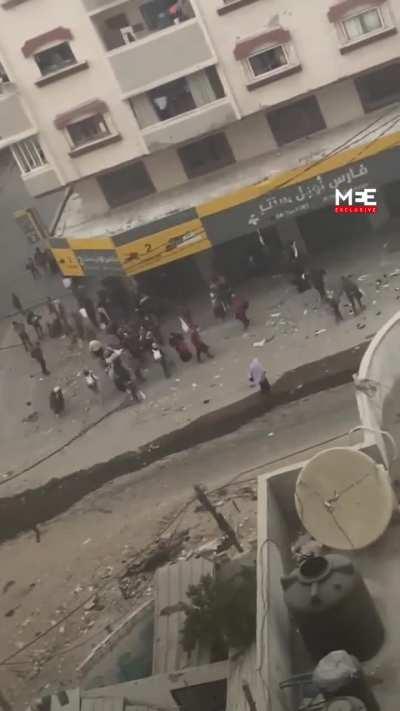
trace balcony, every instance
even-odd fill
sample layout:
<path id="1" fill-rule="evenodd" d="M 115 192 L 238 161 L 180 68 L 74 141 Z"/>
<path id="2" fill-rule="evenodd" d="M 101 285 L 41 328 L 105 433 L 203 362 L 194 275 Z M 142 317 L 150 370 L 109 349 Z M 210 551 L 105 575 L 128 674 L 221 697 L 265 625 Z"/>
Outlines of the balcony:
<path id="1" fill-rule="evenodd" d="M 184 23 L 194 18 L 194 12 L 189 0 L 149 0 L 145 3 L 141 0 L 85 0 L 86 5 L 93 23 L 107 51 L 111 51 L 128 44 L 138 42 L 151 35 L 159 33 L 175 25 Z"/>
<path id="2" fill-rule="evenodd" d="M 0 84 L 0 148 L 3 148 L 14 142 L 16 137 L 20 135 L 35 130 L 23 106 L 22 102 L 14 84 L 7 82 Z"/>
<path id="3" fill-rule="evenodd" d="M 201 27 L 198 22 L 194 19 L 151 35 L 139 42 L 135 42 L 116 50 L 109 54 L 110 62 L 123 94 L 130 95 L 138 94 L 165 82 L 173 78 L 193 72 L 213 63 L 214 57 Z M 132 67 L 140 67 L 140 71 L 132 71 Z"/>
<path id="4" fill-rule="evenodd" d="M 159 150 L 199 137 L 204 134 L 212 132 L 235 121 L 236 116 L 233 108 L 230 99 L 225 98 L 209 104 L 183 114 L 170 120 L 143 129 L 142 133 L 148 148 L 151 152 Z"/>

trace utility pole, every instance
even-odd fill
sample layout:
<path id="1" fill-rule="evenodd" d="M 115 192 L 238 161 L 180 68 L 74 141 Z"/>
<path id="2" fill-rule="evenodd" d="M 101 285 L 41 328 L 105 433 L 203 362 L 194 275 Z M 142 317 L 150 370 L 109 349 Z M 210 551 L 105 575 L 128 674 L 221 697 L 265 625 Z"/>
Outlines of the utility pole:
<path id="1" fill-rule="evenodd" d="M 197 498 L 204 508 L 212 515 L 221 531 L 228 539 L 232 545 L 236 547 L 239 552 L 243 552 L 243 549 L 237 537 L 235 532 L 229 523 L 221 513 L 217 511 L 209 499 L 203 488 L 199 485 L 195 485 L 194 490 Z"/>

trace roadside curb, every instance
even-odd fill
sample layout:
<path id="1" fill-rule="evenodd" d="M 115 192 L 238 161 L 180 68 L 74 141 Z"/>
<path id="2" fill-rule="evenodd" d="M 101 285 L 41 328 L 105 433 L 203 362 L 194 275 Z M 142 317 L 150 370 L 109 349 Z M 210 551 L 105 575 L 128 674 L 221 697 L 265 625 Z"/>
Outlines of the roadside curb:
<path id="1" fill-rule="evenodd" d="M 158 438 L 134 451 L 128 451 L 118 455 L 109 460 L 72 473 L 61 478 L 52 479 L 41 487 L 26 490 L 13 496 L 0 498 L 0 541 L 13 537 L 23 531 L 35 529 L 38 525 L 66 511 L 85 496 L 118 477 L 138 471 L 161 459 L 231 433 L 258 417 L 275 408 L 317 393 L 351 382 L 353 374 L 358 370 L 362 358 L 370 342 L 369 338 L 361 344 L 318 361 L 314 361 L 284 374 L 274 385 L 271 394 L 264 396 L 256 392 L 234 403 L 202 416 L 185 426 Z"/>

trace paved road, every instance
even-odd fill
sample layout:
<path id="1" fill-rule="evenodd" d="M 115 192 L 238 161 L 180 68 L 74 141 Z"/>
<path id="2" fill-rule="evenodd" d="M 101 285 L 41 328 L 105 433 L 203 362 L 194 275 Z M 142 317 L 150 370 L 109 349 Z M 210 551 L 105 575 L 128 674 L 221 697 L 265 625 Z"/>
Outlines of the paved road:
<path id="1" fill-rule="evenodd" d="M 204 330 L 204 337 L 215 353 L 215 359 L 199 365 L 193 361 L 188 364 L 178 363 L 171 379 L 166 382 L 158 365 L 149 363 L 148 382 L 144 385 L 148 400 L 140 406 L 127 408 L 91 431 L 66 450 L 13 481 L 3 477 L 0 496 L 8 496 L 27 487 L 38 487 L 54 476 L 61 477 L 152 441 L 158 436 L 180 428 L 204 414 L 211 412 L 245 397 L 249 392 L 247 373 L 249 361 L 256 355 L 263 361 L 272 383 L 285 372 L 359 344 L 382 326 L 399 307 L 400 276 L 390 276 L 400 265 L 398 252 L 388 252 L 389 237 L 377 236 L 369 239 L 360 255 L 349 252 L 326 264 L 331 285 L 341 273 L 369 274 L 360 284 L 366 293 L 367 310 L 359 317 L 354 318 L 345 307 L 346 319 L 339 326 L 313 290 L 300 295 L 284 277 L 250 282 L 243 289 L 250 298 L 252 323 L 248 333 L 243 335 L 241 325 L 232 318 L 225 323 L 208 325 L 201 309 L 193 313 Z M 99 370 L 98 374 L 103 380 L 104 401 L 90 402 L 87 391 L 77 373 L 94 364 L 86 348 L 68 355 L 65 341 L 47 342 L 44 346 L 51 373 L 51 378 L 42 379 L 24 353 L 5 355 L 0 362 L 3 367 L 3 386 L 0 380 L 3 402 L 15 403 L 13 413 L 0 426 L 0 445 L 2 449 L 2 465 L 0 473 L 17 472 L 64 444 L 91 422 L 98 420 L 105 411 L 113 408 L 116 395 L 110 383 Z M 49 412 L 48 403 L 49 388 L 60 383 L 65 390 L 68 411 L 65 417 L 56 421 Z M 33 410 L 39 412 L 39 420 L 25 424 L 21 421 Z M 12 343 L 12 335 L 5 342 Z"/>
<path id="2" fill-rule="evenodd" d="M 220 486 L 245 469 L 259 467 L 255 472 L 244 474 L 244 479 L 292 462 L 305 459 L 319 449 L 318 442 L 338 435 L 337 444 L 347 443 L 347 438 L 339 438 L 359 421 L 352 387 L 348 385 L 310 397 L 274 411 L 228 436 L 166 459 L 140 472 L 119 479 L 88 496 L 66 513 L 41 528 L 42 540 L 38 545 L 33 534 L 23 535 L 0 546 L 0 562 L 5 581 L 16 581 L 0 598 L 0 616 L 3 621 L 0 643 L 0 658 L 16 650 L 18 646 L 34 638 L 37 633 L 88 596 L 90 586 L 98 584 L 102 573 L 108 566 L 113 566 L 114 573 L 121 568 L 123 559 L 129 558 L 129 551 L 139 550 L 157 535 L 161 525 L 191 496 L 193 483 L 203 482 L 210 487 Z M 68 685 L 76 683 L 75 667 L 104 635 L 105 626 L 131 610 L 132 602 L 121 601 L 116 582 L 111 581 L 111 590 L 103 611 L 94 615 L 94 622 L 87 636 L 82 631 L 88 624 L 81 612 L 38 644 L 37 648 L 44 650 L 50 659 L 36 679 L 28 680 L 31 666 L 19 668 L 23 681 L 9 668 L 3 672 L 3 692 L 13 701 L 18 698 L 18 708 L 23 708 L 22 701 L 45 684 L 61 680 Z M 205 514 L 194 513 L 193 506 L 180 521 L 180 526 L 193 528 L 198 534 L 212 538 L 215 533 Z M 236 528 L 246 525 L 255 532 L 256 524 L 254 513 L 247 522 L 241 523 L 244 512 L 240 501 L 241 514 L 228 503 L 222 509 Z M 36 647 L 22 657 L 29 662 L 35 654 Z M 278 458 L 280 463 L 269 466 L 265 463 Z M 69 652 L 64 651 L 67 642 L 75 648 Z M 12 616 L 4 617 L 11 610 L 16 610 Z M 289 454 L 305 448 L 294 457 Z"/>

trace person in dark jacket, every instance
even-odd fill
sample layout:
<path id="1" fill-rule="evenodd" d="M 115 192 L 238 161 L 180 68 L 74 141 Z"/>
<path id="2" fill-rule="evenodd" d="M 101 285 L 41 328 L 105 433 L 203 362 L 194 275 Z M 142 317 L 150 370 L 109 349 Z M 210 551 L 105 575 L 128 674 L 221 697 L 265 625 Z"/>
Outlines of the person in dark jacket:
<path id="1" fill-rule="evenodd" d="M 179 357 L 182 362 L 189 362 L 192 358 L 192 354 L 182 333 L 172 332 L 170 334 L 169 343 L 171 347 L 175 349 Z"/>
<path id="2" fill-rule="evenodd" d="M 311 284 L 315 290 L 319 293 L 322 302 L 327 302 L 327 295 L 325 283 L 326 271 L 321 268 L 315 268 L 311 268 L 309 275 L 310 277 Z"/>
<path id="3" fill-rule="evenodd" d="M 30 310 L 26 316 L 26 321 L 35 331 L 38 339 L 42 339 L 44 336 L 44 332 L 40 322 L 42 317 Z"/>
<path id="4" fill-rule="evenodd" d="M 249 303 L 239 296 L 234 294 L 232 302 L 232 308 L 236 319 L 240 321 L 243 324 L 244 330 L 247 330 L 250 324 L 250 320 L 249 320 L 247 315 L 247 311 L 249 307 Z"/>
<path id="5" fill-rule="evenodd" d="M 65 410 L 65 400 L 60 386 L 55 386 L 52 390 L 49 397 L 49 404 L 51 409 L 56 416 L 61 415 Z"/>
<path id="6" fill-rule="evenodd" d="M 201 356 L 204 354 L 208 359 L 212 359 L 214 357 L 210 351 L 209 347 L 203 340 L 200 334 L 199 330 L 197 326 L 193 326 L 190 331 L 190 338 L 196 353 L 197 360 L 200 364 L 201 360 Z"/>
<path id="7" fill-rule="evenodd" d="M 343 276 L 341 277 L 342 287 L 342 293 L 344 292 L 349 300 L 351 304 L 354 314 L 358 314 L 357 307 L 360 312 L 364 307 L 362 303 L 362 294 L 358 286 L 350 277 Z"/>
<path id="8" fill-rule="evenodd" d="M 43 352 L 39 342 L 33 346 L 30 352 L 31 357 L 36 360 L 37 360 L 41 367 L 42 373 L 45 375 L 50 375 L 50 372 L 48 371 L 46 362 L 44 358 Z"/>

